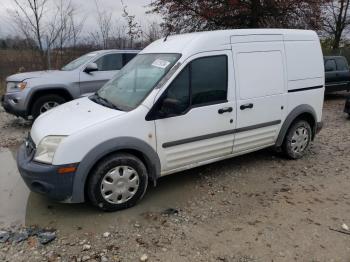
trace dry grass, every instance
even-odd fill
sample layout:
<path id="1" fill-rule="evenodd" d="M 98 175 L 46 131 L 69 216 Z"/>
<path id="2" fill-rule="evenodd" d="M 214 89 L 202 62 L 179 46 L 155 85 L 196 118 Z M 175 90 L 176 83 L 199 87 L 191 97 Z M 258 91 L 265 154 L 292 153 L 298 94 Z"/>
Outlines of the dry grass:
<path id="1" fill-rule="evenodd" d="M 0 50 L 0 96 L 5 92 L 5 80 L 7 76 L 20 72 L 27 72 L 41 70 L 46 70 L 47 68 L 46 58 L 43 59 L 38 51 L 34 50 Z M 62 67 L 63 65 L 77 57 L 81 56 L 82 54 L 87 52 L 86 50 L 82 51 L 76 51 L 66 50 L 64 53 L 52 52 L 51 59 L 52 69 L 57 69 Z"/>

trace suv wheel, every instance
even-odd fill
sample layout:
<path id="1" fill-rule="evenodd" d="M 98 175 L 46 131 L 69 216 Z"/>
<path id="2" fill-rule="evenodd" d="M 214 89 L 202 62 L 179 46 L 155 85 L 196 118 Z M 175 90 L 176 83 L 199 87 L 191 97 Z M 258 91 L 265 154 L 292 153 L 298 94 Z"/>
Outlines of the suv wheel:
<path id="1" fill-rule="evenodd" d="M 134 206 L 145 194 L 148 184 L 148 177 L 146 168 L 142 161 L 141 161 L 136 157 L 130 154 L 123 153 L 119 153 L 109 156 L 101 161 L 92 172 L 87 185 L 87 193 L 89 198 L 93 205 L 104 211 L 116 211 Z"/>
<path id="2" fill-rule="evenodd" d="M 58 95 L 44 95 L 46 96 L 39 97 L 34 103 L 32 107 L 32 112 L 31 112 L 33 119 L 35 119 L 40 115 L 52 109 L 57 106 L 66 102 L 66 100 L 62 97 Z"/>
<path id="3" fill-rule="evenodd" d="M 291 159 L 299 159 L 303 157 L 306 153 L 311 141 L 312 133 L 311 128 L 309 123 L 303 120 L 297 120 L 289 129 L 285 138 L 283 146 L 283 150 L 287 157 Z"/>

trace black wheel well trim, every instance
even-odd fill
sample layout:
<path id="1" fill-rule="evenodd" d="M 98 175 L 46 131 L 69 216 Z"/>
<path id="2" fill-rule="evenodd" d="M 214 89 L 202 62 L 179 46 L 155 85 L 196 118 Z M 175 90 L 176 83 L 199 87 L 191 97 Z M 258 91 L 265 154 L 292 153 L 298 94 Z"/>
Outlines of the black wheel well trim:
<path id="1" fill-rule="evenodd" d="M 312 139 L 314 139 L 316 133 L 317 125 L 317 116 L 315 111 L 311 106 L 306 104 L 302 104 L 293 109 L 286 118 L 281 128 L 275 145 L 277 148 L 282 146 L 284 140 L 288 130 L 295 120 L 299 119 L 303 119 L 307 121 L 308 121 L 311 126 L 312 130 Z"/>
<path id="2" fill-rule="evenodd" d="M 32 107 L 35 102 L 40 96 L 47 95 L 59 95 L 66 99 L 66 102 L 74 99 L 72 95 L 66 88 L 58 87 L 56 88 L 42 89 L 34 90 L 34 91 L 30 96 L 30 98 L 27 109 L 27 114 L 30 115 L 32 110 Z"/>
<path id="3" fill-rule="evenodd" d="M 72 202 L 77 203 L 85 201 L 86 191 L 86 183 L 91 172 L 96 165 L 104 158 L 112 154 L 120 152 L 132 154 L 139 158 L 145 165 L 150 179 L 156 186 L 156 182 L 160 175 L 161 168 L 160 164 L 160 160 L 155 150 L 148 144 L 146 142 L 136 138 L 128 137 L 119 137 L 114 139 L 108 140 L 98 145 L 87 153 L 83 159 L 79 164 L 73 183 Z"/>

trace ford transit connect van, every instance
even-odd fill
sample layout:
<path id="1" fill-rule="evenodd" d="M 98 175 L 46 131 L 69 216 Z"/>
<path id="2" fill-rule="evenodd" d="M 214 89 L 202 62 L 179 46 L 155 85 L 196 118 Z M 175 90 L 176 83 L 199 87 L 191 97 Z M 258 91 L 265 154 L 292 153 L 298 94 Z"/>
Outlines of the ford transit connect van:
<path id="1" fill-rule="evenodd" d="M 17 160 L 20 172 L 29 189 L 63 202 L 77 203 L 88 200 L 102 210 L 113 211 L 133 206 L 145 193 L 149 184 L 155 184 L 159 177 L 202 165 L 244 154 L 271 146 L 282 149 L 290 159 L 299 159 L 305 155 L 310 144 L 321 127 L 321 122 L 325 80 L 323 58 L 319 40 L 315 32 L 294 30 L 224 30 L 171 36 L 154 42 L 142 51 L 111 80 L 92 96 L 72 101 L 47 112 L 36 120 L 26 142 L 19 150 Z"/>

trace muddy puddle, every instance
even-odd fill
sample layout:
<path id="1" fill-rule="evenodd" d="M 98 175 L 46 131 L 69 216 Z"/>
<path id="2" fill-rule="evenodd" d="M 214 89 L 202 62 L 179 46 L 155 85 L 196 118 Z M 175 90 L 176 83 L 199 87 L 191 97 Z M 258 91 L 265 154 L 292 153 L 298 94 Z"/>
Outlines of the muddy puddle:
<path id="1" fill-rule="evenodd" d="M 135 207 L 122 211 L 111 213 L 103 213 L 88 204 L 62 204 L 51 201 L 43 196 L 29 192 L 18 172 L 15 159 L 16 149 L 10 149 L 0 148 L 0 228 L 5 228 L 20 225 L 27 226 L 36 225 L 40 227 L 51 227 L 59 230 L 64 233 L 68 233 L 78 229 L 84 232 L 101 232 L 108 229 L 110 226 L 121 225 L 127 223 L 141 223 L 146 222 L 144 214 L 148 212 L 161 212 L 169 208 L 181 209 L 183 205 L 197 194 L 193 189 L 200 178 L 197 175 L 180 173 L 159 179 L 157 188 L 150 188 L 142 201 Z"/>

